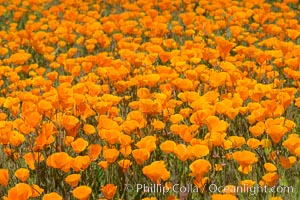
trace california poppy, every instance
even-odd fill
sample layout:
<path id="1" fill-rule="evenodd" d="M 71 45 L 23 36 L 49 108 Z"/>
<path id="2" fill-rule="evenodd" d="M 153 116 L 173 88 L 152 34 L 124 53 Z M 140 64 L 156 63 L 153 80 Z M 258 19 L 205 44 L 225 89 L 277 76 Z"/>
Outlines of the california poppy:
<path id="1" fill-rule="evenodd" d="M 141 149 L 143 148 L 148 150 L 150 152 L 154 151 L 156 148 L 156 137 L 154 136 L 145 136 L 147 137 L 143 137 L 140 141 L 136 143 L 136 146 L 140 148 Z"/>
<path id="2" fill-rule="evenodd" d="M 137 163 L 137 164 L 141 165 L 142 164 L 150 157 L 150 153 L 149 150 L 143 148 L 141 149 L 136 149 L 132 151 L 132 154 L 134 158 Z"/>
<path id="3" fill-rule="evenodd" d="M 89 167 L 91 160 L 90 162 L 90 157 L 86 155 L 87 156 L 78 156 L 74 158 L 72 158 L 71 162 L 70 160 L 70 165 L 75 172 L 79 172 L 78 171 L 87 169 Z"/>
<path id="4" fill-rule="evenodd" d="M 51 155 L 47 158 L 47 165 L 51 167 L 60 169 L 67 172 L 70 167 L 71 158 L 67 153 L 63 152 L 59 152 Z"/>
<path id="5" fill-rule="evenodd" d="M 71 143 L 71 145 L 73 149 L 76 153 L 79 153 L 85 150 L 88 145 L 88 142 L 85 140 L 81 138 L 77 138 L 76 140 Z"/>
<path id="6" fill-rule="evenodd" d="M 6 169 L 0 169 L 0 184 L 2 187 L 6 187 L 8 183 L 9 179 L 9 171 Z"/>
<path id="7" fill-rule="evenodd" d="M 122 169 L 122 170 L 124 173 L 128 170 L 132 163 L 129 161 L 131 160 L 125 159 L 121 160 L 118 162 L 118 164 Z"/>
<path id="8" fill-rule="evenodd" d="M 174 148 L 173 153 L 174 151 L 174 154 L 182 161 L 186 161 L 189 157 L 191 153 L 192 155 L 192 152 L 188 152 L 187 149 L 186 145 L 184 144 L 177 144 Z"/>
<path id="9" fill-rule="evenodd" d="M 24 154 L 23 158 L 24 158 L 26 163 L 31 170 L 34 170 L 35 168 L 35 162 L 42 162 L 44 160 L 44 156 L 40 153 L 36 152 L 32 153 L 28 153 Z"/>
<path id="10" fill-rule="evenodd" d="M 175 147 L 176 147 L 176 143 L 174 141 L 168 140 L 166 141 L 162 143 L 161 142 L 160 148 L 163 152 L 168 153 L 172 153 Z"/>
<path id="11" fill-rule="evenodd" d="M 209 148 L 205 145 L 195 144 L 197 145 L 192 146 L 193 155 L 197 158 L 199 158 L 205 156 L 209 154 Z"/>
<path id="12" fill-rule="evenodd" d="M 277 172 L 272 172 L 265 174 L 262 178 L 263 184 L 264 182 L 267 186 L 272 187 L 277 184 L 278 180 L 279 180 L 279 176 Z"/>
<path id="13" fill-rule="evenodd" d="M 201 159 L 197 159 L 199 160 L 194 161 L 189 167 L 192 172 L 191 174 L 190 172 L 190 176 L 196 177 L 197 179 L 202 178 L 209 172 L 211 168 L 211 164 L 207 160 Z"/>
<path id="14" fill-rule="evenodd" d="M 110 164 L 115 162 L 119 155 L 119 151 L 116 149 L 104 149 L 103 152 L 103 156 L 108 162 Z"/>
<path id="15" fill-rule="evenodd" d="M 231 142 L 232 146 L 232 148 L 242 148 L 240 147 L 246 143 L 246 142 L 244 137 L 234 136 L 230 136 L 228 140 Z"/>
<path id="16" fill-rule="evenodd" d="M 25 182 L 28 178 L 30 174 L 28 169 L 23 168 L 19 168 L 21 169 L 16 170 L 15 175 L 20 181 Z"/>
<path id="17" fill-rule="evenodd" d="M 70 130 L 76 126 L 79 121 L 76 117 L 67 115 L 64 115 L 62 119 L 62 123 L 63 127 L 67 130 Z"/>
<path id="18" fill-rule="evenodd" d="M 155 183 L 159 184 L 161 180 L 165 181 L 170 178 L 170 173 L 166 168 L 164 162 L 165 161 L 155 161 L 151 163 L 151 164 L 144 167 L 143 168 L 142 170 L 144 175 L 145 175 L 151 180 Z"/>
<path id="19" fill-rule="evenodd" d="M 88 148 L 88 154 L 91 160 L 92 161 L 96 160 L 99 156 L 101 152 L 102 148 L 99 144 L 91 144 Z"/>
<path id="20" fill-rule="evenodd" d="M 277 171 L 277 168 L 274 164 L 270 163 L 266 163 L 265 162 L 264 167 L 267 171 L 268 172 L 273 172 Z"/>
<path id="21" fill-rule="evenodd" d="M 20 199 L 20 197 L 25 200 L 26 199 L 30 199 L 28 198 L 32 197 L 32 189 L 28 184 L 22 183 L 18 183 L 20 184 L 17 184 L 8 191 L 8 199 Z"/>
<path id="22" fill-rule="evenodd" d="M 257 155 L 249 151 L 243 150 L 245 151 L 237 151 L 232 154 L 233 157 L 243 168 L 253 164 L 254 163 L 258 161 L 257 157 L 255 156 Z"/>
<path id="23" fill-rule="evenodd" d="M 282 166 L 286 169 L 288 169 L 292 167 L 296 161 L 296 157 L 295 156 L 291 156 L 287 158 L 282 156 L 281 156 L 279 161 L 281 166 Z"/>
<path id="24" fill-rule="evenodd" d="M 85 124 L 83 128 L 84 132 L 88 135 L 94 134 L 96 131 L 95 127 L 89 124 Z"/>
<path id="25" fill-rule="evenodd" d="M 72 192 L 73 196 L 78 199 L 81 200 L 88 200 L 92 192 L 92 189 L 88 186 L 83 185 L 83 186 L 76 187 Z"/>
<path id="26" fill-rule="evenodd" d="M 32 128 L 36 128 L 39 125 L 42 118 L 40 114 L 37 112 L 32 112 L 25 116 L 25 122 L 29 124 Z"/>
<path id="27" fill-rule="evenodd" d="M 260 145 L 260 141 L 254 138 L 250 138 L 247 140 L 247 144 L 250 148 L 255 149 L 259 147 Z"/>
<path id="28" fill-rule="evenodd" d="M 63 199 L 60 195 L 55 192 L 51 192 L 53 193 L 49 193 L 44 195 L 42 200 L 62 200 Z"/>
<path id="29" fill-rule="evenodd" d="M 105 184 L 107 185 L 103 186 L 101 190 L 103 194 L 105 197 L 105 198 L 109 199 L 113 199 L 113 197 L 114 197 L 117 190 L 117 186 L 116 186 L 113 184 Z"/>
<path id="30" fill-rule="evenodd" d="M 31 184 L 32 193 L 32 197 L 37 197 L 41 196 L 41 195 L 44 191 L 45 190 L 41 188 L 37 185 L 33 184 L 32 186 Z"/>
<path id="31" fill-rule="evenodd" d="M 78 184 L 80 180 L 81 176 L 80 174 L 72 174 L 68 175 L 65 179 L 66 182 L 73 187 L 76 187 Z"/>
<path id="32" fill-rule="evenodd" d="M 20 145 L 21 143 L 25 141 L 25 136 L 22 134 L 16 131 L 12 131 L 11 134 L 10 138 L 9 139 L 11 144 L 15 146 L 16 147 Z"/>
<path id="33" fill-rule="evenodd" d="M 106 170 L 107 169 L 109 165 L 107 161 L 101 161 L 98 163 L 98 167 L 99 166 L 104 170 Z"/>

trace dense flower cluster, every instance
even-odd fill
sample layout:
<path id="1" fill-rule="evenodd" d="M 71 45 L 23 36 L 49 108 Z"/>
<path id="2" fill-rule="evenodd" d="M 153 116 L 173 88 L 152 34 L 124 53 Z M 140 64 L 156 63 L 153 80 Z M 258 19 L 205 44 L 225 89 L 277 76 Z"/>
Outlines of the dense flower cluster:
<path id="1" fill-rule="evenodd" d="M 300 127 L 299 113 L 300 101 L 300 32 L 298 0 L 273 1 L 263 0 L 136 0 L 0 0 L 0 156 L 0 196 L 7 200 L 41 199 L 46 200 L 79 199 L 199 199 L 251 199 L 248 193 L 227 193 L 223 191 L 214 195 L 204 185 L 213 184 L 226 186 L 255 185 L 270 187 L 278 185 L 299 187 Z M 138 184 L 160 184 L 171 189 L 173 185 L 192 185 L 199 188 L 197 193 L 180 192 L 152 193 L 145 191 L 128 191 L 127 184 L 134 186 Z M 294 193 L 260 193 L 256 194 L 258 199 L 281 199 Z"/>

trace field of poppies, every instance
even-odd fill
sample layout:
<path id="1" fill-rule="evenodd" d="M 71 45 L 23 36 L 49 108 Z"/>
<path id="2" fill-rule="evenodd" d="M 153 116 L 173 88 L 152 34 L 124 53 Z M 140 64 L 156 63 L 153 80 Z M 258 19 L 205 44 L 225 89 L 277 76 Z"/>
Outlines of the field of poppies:
<path id="1" fill-rule="evenodd" d="M 297 0 L 272 1 L 268 0 L 40 0 L 0 0 L 0 196 L 5 200 L 81 200 L 120 199 L 124 200 L 187 199 L 221 200 L 250 199 L 286 200 L 300 199 L 300 110 L 300 23 L 300 7 Z"/>

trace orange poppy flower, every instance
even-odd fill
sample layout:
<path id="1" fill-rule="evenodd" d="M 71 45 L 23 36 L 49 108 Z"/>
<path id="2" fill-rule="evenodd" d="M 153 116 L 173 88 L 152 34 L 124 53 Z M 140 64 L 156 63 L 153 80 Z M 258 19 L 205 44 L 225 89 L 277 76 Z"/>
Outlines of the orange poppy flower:
<path id="1" fill-rule="evenodd" d="M 74 142 L 71 143 L 71 145 L 73 149 L 76 153 L 79 153 L 85 150 L 88 145 L 88 142 L 85 140 L 81 138 L 77 138 Z"/>
<path id="2" fill-rule="evenodd" d="M 139 123 L 137 121 L 133 120 L 127 120 L 125 121 L 124 121 L 123 125 L 123 129 L 125 133 L 129 134 L 135 130 L 139 127 Z"/>
<path id="3" fill-rule="evenodd" d="M 204 187 L 205 187 L 209 180 L 209 178 L 207 177 L 203 177 L 205 178 L 200 178 L 196 179 L 198 178 L 193 179 L 193 184 L 197 186 L 201 191 L 204 191 Z"/>
<path id="4" fill-rule="evenodd" d="M 165 123 L 161 122 L 163 121 L 157 120 L 156 119 L 151 123 L 155 130 L 163 130 L 165 127 Z"/>
<path id="5" fill-rule="evenodd" d="M 207 174 L 211 169 L 211 163 L 206 160 L 202 159 L 197 159 L 199 160 L 194 161 L 189 167 L 192 172 L 188 175 L 195 177 L 197 178 L 195 179 L 200 179 L 204 177 L 206 173 Z"/>
<path id="6" fill-rule="evenodd" d="M 138 88 L 137 95 L 140 99 L 144 99 L 151 98 L 151 94 L 149 89 L 145 88 L 140 88 L 139 90 Z"/>
<path id="7" fill-rule="evenodd" d="M 195 144 L 197 145 L 192 146 L 193 157 L 194 155 L 197 159 L 198 158 L 205 156 L 209 154 L 209 148 L 205 145 Z"/>
<path id="8" fill-rule="evenodd" d="M 81 176 L 80 174 L 70 174 L 72 175 L 68 175 L 65 179 L 66 182 L 73 187 L 76 187 L 78 184 L 80 180 Z"/>
<path id="9" fill-rule="evenodd" d="M 154 100 L 154 101 L 150 99 L 140 99 L 139 102 L 139 110 L 140 112 L 148 114 L 151 113 L 151 114 L 159 112 L 161 109 L 161 104 Z"/>
<path id="10" fill-rule="evenodd" d="M 226 57 L 234 46 L 235 46 L 235 44 L 224 39 L 220 37 L 216 38 L 217 40 L 217 49 L 220 53 L 222 59 L 225 60 Z"/>
<path id="11" fill-rule="evenodd" d="M 285 119 L 284 125 L 287 129 L 288 132 L 293 130 L 296 126 L 295 122 L 294 122 L 291 120 Z"/>
<path id="12" fill-rule="evenodd" d="M 297 38 L 300 34 L 300 32 L 296 30 L 292 29 L 286 29 L 287 33 L 287 34 L 292 40 L 296 40 Z"/>
<path id="13" fill-rule="evenodd" d="M 44 161 L 44 157 L 41 153 L 35 152 L 36 153 L 31 154 L 33 153 L 27 153 L 22 157 L 24 158 L 26 163 L 31 170 L 34 170 L 35 168 L 35 162 L 40 162 Z"/>
<path id="14" fill-rule="evenodd" d="M 33 128 L 35 128 L 39 125 L 42 118 L 42 116 L 37 112 L 30 112 L 32 113 L 27 113 L 29 114 L 25 116 L 25 122 L 28 124 Z"/>
<path id="15" fill-rule="evenodd" d="M 74 141 L 74 137 L 70 136 L 66 136 L 65 138 L 65 142 L 64 140 L 66 146 L 70 146 L 73 141 Z"/>
<path id="16" fill-rule="evenodd" d="M 230 136 L 228 140 L 232 143 L 231 144 L 232 148 L 239 148 L 246 143 L 246 142 L 244 137 L 234 136 Z"/>
<path id="17" fill-rule="evenodd" d="M 18 169 L 15 173 L 15 175 L 20 181 L 25 182 L 28 178 L 30 174 L 28 169 L 22 168 Z"/>
<path id="18" fill-rule="evenodd" d="M 295 154 L 295 150 L 299 147 L 300 147 L 300 137 L 299 139 L 298 135 L 292 134 L 283 142 L 283 146 L 287 148 L 291 153 Z"/>
<path id="19" fill-rule="evenodd" d="M 25 140 L 25 136 L 22 134 L 16 131 L 11 131 L 11 135 L 10 136 L 9 141 L 13 146 L 17 147 L 22 144 Z"/>
<path id="20" fill-rule="evenodd" d="M 6 187 L 8 183 L 9 179 L 9 171 L 6 169 L 0 169 L 0 184 L 2 187 Z"/>
<path id="21" fill-rule="evenodd" d="M 256 121 L 260 122 L 264 121 L 265 118 L 267 113 L 266 114 L 266 109 L 264 108 L 259 108 L 254 110 L 250 113 L 252 114 L 248 116 L 248 120 L 250 124 L 252 124 L 256 122 Z"/>
<path id="22" fill-rule="evenodd" d="M 52 102 L 47 101 L 43 99 L 40 101 L 39 100 L 38 107 L 41 112 L 41 113 L 50 111 L 53 107 L 51 103 Z"/>
<path id="23" fill-rule="evenodd" d="M 155 197 L 147 197 L 145 198 L 141 199 L 143 200 L 157 200 L 157 198 Z M 174 200 L 172 197 L 171 200 Z M 168 198 L 167 197 L 167 199 L 168 199 Z M 177 200 L 177 199 L 176 198 L 176 200 Z"/>
<path id="24" fill-rule="evenodd" d="M 32 197 L 32 189 L 28 184 L 22 183 L 18 183 L 20 184 L 17 184 L 12 188 L 8 191 L 8 199 L 15 200 L 15 199 L 26 200 Z"/>
<path id="25" fill-rule="evenodd" d="M 50 155 L 47 159 L 47 165 L 54 168 L 63 170 L 64 171 L 68 171 L 68 170 L 70 167 L 71 158 L 67 153 L 63 152 L 57 152 L 59 153 L 54 153 Z"/>
<path id="26" fill-rule="evenodd" d="M 119 151 L 120 151 L 122 155 L 126 158 L 132 153 L 132 149 L 130 145 L 126 146 L 121 146 Z"/>
<path id="27" fill-rule="evenodd" d="M 133 120 L 137 121 L 139 125 L 138 124 L 138 128 L 144 128 L 146 124 L 146 121 L 143 114 L 139 111 L 131 111 L 131 112 L 127 114 L 127 120 Z"/>
<path id="28" fill-rule="evenodd" d="M 205 122 L 208 128 L 209 132 L 214 133 L 212 132 L 225 133 L 229 125 L 228 123 L 224 121 L 219 119 L 218 117 L 214 116 L 210 116 L 206 118 Z"/>
<path id="29" fill-rule="evenodd" d="M 171 115 L 170 120 L 173 124 L 176 124 L 182 121 L 183 120 L 183 116 L 179 114 L 173 114 L 175 115 Z"/>
<path id="30" fill-rule="evenodd" d="M 262 178 L 263 183 L 270 187 L 272 187 L 278 183 L 279 177 L 279 176 L 277 172 L 273 172 L 265 174 Z"/>
<path id="31" fill-rule="evenodd" d="M 267 119 L 265 123 L 266 125 L 266 132 L 271 138 L 273 142 L 278 143 L 279 143 L 282 138 L 284 134 L 288 132 L 288 129 L 284 126 L 282 125 L 283 123 L 284 118 L 278 119 L 279 120 L 274 119 L 276 120 L 271 119 Z"/>
<path id="32" fill-rule="evenodd" d="M 215 164 L 215 166 L 214 167 L 216 171 L 222 171 L 223 167 L 222 164 Z"/>
<path id="33" fill-rule="evenodd" d="M 106 198 L 110 200 L 110 199 L 114 199 L 112 198 L 114 197 L 117 190 L 117 186 L 116 186 L 113 184 L 105 184 L 107 185 L 103 186 L 101 190 L 103 194 L 105 197 Z"/>
<path id="34" fill-rule="evenodd" d="M 181 90 L 186 91 L 188 91 L 193 89 L 194 85 L 192 81 L 187 79 L 178 78 L 176 79 L 172 82 L 175 86 Z"/>
<path id="35" fill-rule="evenodd" d="M 88 186 L 83 185 L 85 186 L 80 186 L 76 188 L 72 191 L 73 196 L 78 199 L 81 200 L 87 200 L 89 199 L 92 192 L 92 189 Z"/>
<path id="36" fill-rule="evenodd" d="M 151 164 L 144 167 L 143 167 L 142 171 L 144 175 L 146 175 L 149 179 L 155 183 L 159 184 L 161 180 L 165 181 L 170 178 L 170 173 L 166 168 L 164 162 L 165 161 L 155 161 L 151 163 Z"/>
<path id="37" fill-rule="evenodd" d="M 243 168 L 247 167 L 258 161 L 257 157 L 255 156 L 257 155 L 249 151 L 243 150 L 245 151 L 237 151 L 232 154 L 233 157 L 239 164 Z"/>
<path id="38" fill-rule="evenodd" d="M 252 165 L 250 165 L 245 167 L 240 166 L 238 167 L 238 171 L 244 174 L 250 174 L 248 173 L 252 171 Z"/>
<path id="39" fill-rule="evenodd" d="M 117 130 L 121 131 L 121 127 L 118 124 L 118 123 L 113 120 L 108 118 L 104 115 L 101 115 L 98 120 L 98 128 L 100 129 L 113 130 Z"/>
<path id="40" fill-rule="evenodd" d="M 119 143 L 121 144 L 121 147 L 129 147 L 130 145 L 133 141 L 131 136 L 124 134 L 123 133 L 119 139 Z"/>
<path id="41" fill-rule="evenodd" d="M 34 184 L 31 186 L 32 190 L 32 197 L 39 197 L 44 191 L 45 190 L 41 188 L 37 185 Z"/>
<path id="42" fill-rule="evenodd" d="M 91 161 L 92 161 L 96 160 L 99 156 L 101 152 L 102 148 L 101 145 L 97 144 L 91 144 L 88 148 L 88 156 L 90 157 Z"/>
<path id="43" fill-rule="evenodd" d="M 83 131 L 84 129 L 85 134 L 90 135 L 95 133 L 96 131 L 95 127 L 89 124 L 84 124 Z"/>
<path id="44" fill-rule="evenodd" d="M 84 170 L 89 167 L 90 163 L 90 159 L 89 156 L 77 156 L 77 157 L 71 160 L 70 164 L 72 168 L 75 172 L 77 172 L 81 170 Z"/>
<path id="45" fill-rule="evenodd" d="M 110 144 L 113 144 L 118 143 L 122 134 L 121 135 L 121 131 L 117 130 L 109 130 L 103 129 L 99 131 L 99 135 L 101 138 L 102 139 L 106 141 Z"/>
<path id="46" fill-rule="evenodd" d="M 149 150 L 143 148 L 141 149 L 136 149 L 132 151 L 132 154 L 134 158 L 138 165 L 140 165 L 144 163 L 150 156 L 150 154 Z"/>
<path id="47" fill-rule="evenodd" d="M 250 138 L 247 140 L 247 144 L 250 148 L 255 149 L 257 148 L 261 145 L 260 141 L 254 138 Z"/>
<path id="48" fill-rule="evenodd" d="M 118 162 L 118 164 L 122 169 L 123 173 L 124 173 L 128 170 L 132 163 L 129 161 L 131 160 L 125 159 L 121 160 Z"/>
<path id="49" fill-rule="evenodd" d="M 163 152 L 168 153 L 172 153 L 175 147 L 176 147 L 176 143 L 174 141 L 168 140 L 166 141 L 162 143 L 161 142 L 160 148 Z"/>
<path id="50" fill-rule="evenodd" d="M 270 197 L 269 200 L 283 200 L 282 197 Z"/>
<path id="51" fill-rule="evenodd" d="M 263 122 L 259 122 L 255 125 L 250 127 L 249 130 L 251 134 L 255 137 L 257 137 L 261 135 L 265 130 L 265 126 Z"/>
<path id="52" fill-rule="evenodd" d="M 109 165 L 107 161 L 101 161 L 98 163 L 98 167 L 99 166 L 104 170 L 106 170 L 107 169 Z"/>
<path id="53" fill-rule="evenodd" d="M 174 153 L 177 157 L 179 159 L 182 161 L 186 161 L 190 156 L 190 154 L 193 152 L 188 152 L 186 145 L 182 144 L 177 144 L 173 151 Z"/>
<path id="54" fill-rule="evenodd" d="M 274 164 L 270 163 L 266 163 L 265 162 L 264 167 L 267 171 L 268 172 L 273 172 L 277 171 L 277 168 Z"/>
<path id="55" fill-rule="evenodd" d="M 62 119 L 62 126 L 68 131 L 74 128 L 79 122 L 78 118 L 74 117 L 75 116 L 64 115 Z"/>
<path id="56" fill-rule="evenodd" d="M 150 152 L 154 151 L 156 148 L 156 137 L 154 136 L 145 136 L 147 137 L 143 137 L 140 141 L 136 143 L 136 146 L 140 148 L 141 149 L 146 149 Z"/>
<path id="57" fill-rule="evenodd" d="M 213 133 L 208 133 L 206 134 L 204 139 L 206 140 L 204 141 L 207 141 L 208 146 L 210 150 L 215 146 L 220 146 L 225 145 L 226 148 L 230 148 L 231 146 L 231 142 L 225 141 L 226 133 L 212 132 Z"/>
<path id="58" fill-rule="evenodd" d="M 119 151 L 116 149 L 104 149 L 103 152 L 103 156 L 108 162 L 110 164 L 115 162 L 119 155 Z"/>
<path id="59" fill-rule="evenodd" d="M 193 113 L 190 118 L 191 123 L 198 125 L 201 125 L 205 123 L 207 121 L 205 121 L 207 117 L 211 116 L 213 114 L 211 110 L 209 109 L 204 109 L 202 110 L 203 109 L 199 110 Z M 200 105 L 202 104 L 203 105 L 201 102 Z"/>
<path id="60" fill-rule="evenodd" d="M 256 182 L 252 180 L 243 180 L 239 182 L 239 185 L 245 187 L 245 189 L 248 189 L 249 187 L 249 189 L 254 186 Z"/>
<path id="61" fill-rule="evenodd" d="M 44 195 L 42 200 L 63 200 L 63 199 L 60 195 L 55 192 L 51 192 L 53 193 L 49 193 Z"/>
<path id="62" fill-rule="evenodd" d="M 238 200 L 238 198 L 233 194 L 214 194 L 211 196 L 212 200 L 225 200 L 223 199 L 230 200 Z"/>
<path id="63" fill-rule="evenodd" d="M 169 52 L 163 51 L 159 53 L 159 57 L 162 62 L 163 63 L 164 63 L 168 62 L 171 58 L 171 53 Z"/>
<path id="64" fill-rule="evenodd" d="M 291 156 L 287 158 L 286 158 L 282 156 L 281 156 L 279 161 L 282 167 L 283 165 L 284 169 L 288 169 L 292 167 L 296 161 L 298 159 L 294 156 Z"/>

